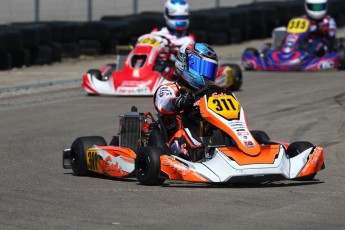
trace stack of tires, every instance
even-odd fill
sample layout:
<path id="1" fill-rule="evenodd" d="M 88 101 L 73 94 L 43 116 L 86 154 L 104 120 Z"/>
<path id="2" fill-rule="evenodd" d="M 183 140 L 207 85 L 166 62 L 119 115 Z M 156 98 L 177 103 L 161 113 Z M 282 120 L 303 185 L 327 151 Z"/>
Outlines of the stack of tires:
<path id="1" fill-rule="evenodd" d="M 50 64 L 59 61 L 63 58 L 76 58 L 83 55 L 115 54 L 117 45 L 126 45 L 135 43 L 138 37 L 151 31 L 155 28 L 160 28 L 166 25 L 162 12 L 144 12 L 139 14 L 122 16 L 106 15 L 102 17 L 100 21 L 88 22 L 75 22 L 59 21 L 35 23 L 16 23 L 9 25 L 0 25 L 0 70 L 8 69 L 25 66 Z M 223 45 L 243 42 L 249 40 L 270 37 L 273 29 L 280 26 L 285 26 L 291 18 L 304 14 L 304 2 L 300 0 L 278 2 L 272 1 L 259 2 L 231 7 L 212 9 L 205 9 L 191 12 L 190 23 L 190 32 L 194 34 L 197 42 L 207 43 L 211 45 Z M 329 0 L 329 14 L 335 18 L 338 27 L 345 26 L 345 0 Z"/>
<path id="2" fill-rule="evenodd" d="M 136 15 L 129 15 L 121 17 L 108 15 L 101 18 L 101 22 L 116 23 L 122 22 L 127 24 L 127 31 L 124 33 L 124 31 L 120 31 L 122 32 L 127 35 L 127 40 L 121 39 L 117 40 L 122 44 L 134 44 L 138 37 L 144 34 L 149 33 L 155 28 L 160 28 L 164 26 L 164 20 L 162 12 L 143 12 Z"/>

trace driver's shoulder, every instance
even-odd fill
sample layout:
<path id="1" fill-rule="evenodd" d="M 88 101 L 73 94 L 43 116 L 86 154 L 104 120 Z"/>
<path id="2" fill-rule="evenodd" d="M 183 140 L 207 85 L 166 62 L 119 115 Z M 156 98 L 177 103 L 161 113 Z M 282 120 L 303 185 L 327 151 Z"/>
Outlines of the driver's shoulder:
<path id="1" fill-rule="evenodd" d="M 156 93 L 159 92 L 165 92 L 169 91 L 175 94 L 179 91 L 179 89 L 178 85 L 174 82 L 169 82 L 164 84 L 163 84 L 158 87 L 156 91 Z"/>

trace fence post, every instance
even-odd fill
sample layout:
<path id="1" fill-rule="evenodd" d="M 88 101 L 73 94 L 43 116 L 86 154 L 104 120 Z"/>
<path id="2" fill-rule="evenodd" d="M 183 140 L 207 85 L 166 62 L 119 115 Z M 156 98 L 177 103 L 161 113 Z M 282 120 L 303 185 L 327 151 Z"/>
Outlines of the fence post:
<path id="1" fill-rule="evenodd" d="M 138 12 L 138 0 L 133 0 L 133 14 L 137 14 Z"/>
<path id="2" fill-rule="evenodd" d="M 93 8 L 92 4 L 93 6 L 92 2 L 93 4 L 92 0 L 88 0 L 88 7 L 87 5 L 88 11 L 88 21 L 91 22 L 92 20 L 92 6 Z"/>
<path id="3" fill-rule="evenodd" d="M 34 15 L 35 19 L 35 22 L 39 22 L 40 20 L 40 0 L 35 0 L 35 17 Z"/>
<path id="4" fill-rule="evenodd" d="M 221 7 L 220 6 L 220 0 L 217 0 L 215 1 L 216 7 L 217 8 Z"/>

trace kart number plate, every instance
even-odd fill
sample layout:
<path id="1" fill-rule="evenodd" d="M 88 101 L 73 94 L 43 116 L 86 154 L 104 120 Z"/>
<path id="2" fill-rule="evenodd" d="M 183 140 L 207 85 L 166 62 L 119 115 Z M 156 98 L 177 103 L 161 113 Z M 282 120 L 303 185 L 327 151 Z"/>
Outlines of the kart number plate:
<path id="1" fill-rule="evenodd" d="M 97 151 L 94 149 L 90 148 L 86 153 L 87 165 L 89 171 L 97 172 L 101 172 L 101 171 L 98 159 L 99 158 L 98 155 Z"/>
<path id="2" fill-rule="evenodd" d="M 290 33 L 296 34 L 301 33 L 303 33 L 307 31 L 309 27 L 310 23 L 307 19 L 299 18 L 295 19 L 291 19 L 288 24 L 287 28 L 287 32 Z"/>
<path id="3" fill-rule="evenodd" d="M 159 41 L 156 39 L 152 37 L 146 37 L 142 39 L 139 41 L 139 44 L 144 44 L 151 45 L 155 47 L 158 47 L 159 45 Z"/>
<path id="4" fill-rule="evenodd" d="M 239 118 L 240 110 L 240 104 L 232 95 L 220 94 L 211 94 L 213 95 L 208 98 L 207 104 L 208 108 L 215 113 L 227 119 L 237 119 Z"/>

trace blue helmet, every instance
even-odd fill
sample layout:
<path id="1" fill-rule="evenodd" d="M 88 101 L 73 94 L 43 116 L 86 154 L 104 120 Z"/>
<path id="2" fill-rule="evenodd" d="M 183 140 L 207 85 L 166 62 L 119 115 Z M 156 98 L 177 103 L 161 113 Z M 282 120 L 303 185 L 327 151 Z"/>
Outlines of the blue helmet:
<path id="1" fill-rule="evenodd" d="M 200 43 L 196 43 L 194 44 L 189 44 L 182 46 L 175 62 L 175 73 L 179 76 L 193 88 L 198 89 L 202 88 L 210 84 L 214 84 L 218 68 L 218 58 L 216 53 L 213 48 L 206 44 Z"/>
<path id="2" fill-rule="evenodd" d="M 170 29 L 182 32 L 183 31 L 187 30 L 189 26 L 189 7 L 188 3 L 183 0 L 167 0 L 165 4 L 164 16 L 167 25 Z"/>

